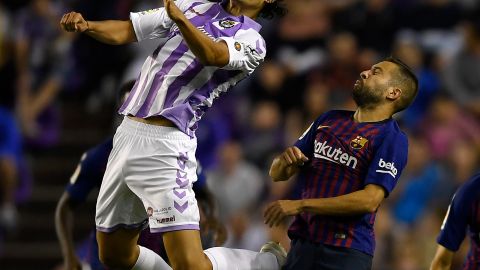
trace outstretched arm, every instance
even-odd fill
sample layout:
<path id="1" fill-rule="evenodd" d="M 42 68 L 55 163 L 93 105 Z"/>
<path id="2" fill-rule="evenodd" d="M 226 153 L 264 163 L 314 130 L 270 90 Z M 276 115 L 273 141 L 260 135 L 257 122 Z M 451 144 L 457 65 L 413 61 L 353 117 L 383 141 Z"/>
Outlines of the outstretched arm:
<path id="1" fill-rule="evenodd" d="M 164 6 L 169 16 L 175 23 L 178 27 L 185 41 L 188 45 L 190 49 L 203 65 L 212 66 L 223 67 L 229 63 L 229 54 L 228 47 L 225 41 L 221 41 L 217 42 L 213 40 L 194 26 L 185 16 L 182 11 L 178 8 L 173 0 L 164 0 Z"/>
<path id="2" fill-rule="evenodd" d="M 446 248 L 439 244 L 435 256 L 431 264 L 430 270 L 450 270 L 453 259 L 455 253 Z"/>
<path id="3" fill-rule="evenodd" d="M 323 215 L 342 216 L 362 214 L 374 212 L 378 209 L 385 196 L 385 190 L 381 186 L 370 184 L 363 189 L 349 194 L 335 197 L 314 199 L 294 200 L 281 200 L 273 202 L 268 206 L 264 214 L 265 223 L 271 226 L 280 224 L 282 220 L 288 216 L 296 215 L 302 212 L 306 212 Z"/>
<path id="4" fill-rule="evenodd" d="M 58 239 L 60 243 L 61 249 L 63 256 L 65 269 L 81 269 L 81 264 L 75 253 L 73 241 L 73 235 L 72 231 L 73 227 L 73 221 L 72 210 L 70 204 L 70 197 L 68 193 L 64 192 L 61 197 L 57 205 L 55 215 L 55 226 L 57 234 Z"/>
<path id="5" fill-rule="evenodd" d="M 63 29 L 68 32 L 77 32 L 84 33 L 103 43 L 114 45 L 120 45 L 130 43 L 136 41 L 136 37 L 131 20 L 121 21 L 123 20 L 89 21 L 85 20 L 81 14 L 76 12 L 71 12 L 64 14 L 60 22 Z"/>

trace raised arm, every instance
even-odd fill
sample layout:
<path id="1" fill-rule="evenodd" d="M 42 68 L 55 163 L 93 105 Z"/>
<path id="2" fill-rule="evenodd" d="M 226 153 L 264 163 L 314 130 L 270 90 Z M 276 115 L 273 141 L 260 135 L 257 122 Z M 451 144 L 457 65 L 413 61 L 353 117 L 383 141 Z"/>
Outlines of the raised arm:
<path id="1" fill-rule="evenodd" d="M 444 247 L 442 245 L 438 245 L 438 247 L 434 258 L 431 264 L 430 269 L 431 270 L 450 270 L 453 259 L 455 253 Z"/>
<path id="2" fill-rule="evenodd" d="M 164 0 L 164 6 L 169 16 L 175 23 L 178 27 L 185 41 L 188 45 L 190 49 L 203 65 L 222 67 L 229 63 L 229 54 L 228 47 L 225 41 L 216 42 L 196 28 L 185 16 L 182 11 L 178 8 L 173 0 Z"/>
<path id="3" fill-rule="evenodd" d="M 294 146 L 287 148 L 282 154 L 275 158 L 273 162 L 270 169 L 269 174 L 274 182 L 288 180 L 292 176 L 298 172 L 300 166 L 309 160 L 301 151 L 300 149 Z"/>
<path id="4" fill-rule="evenodd" d="M 68 32 L 77 32 L 84 33 L 101 42 L 112 45 L 121 45 L 137 41 L 132 22 L 129 20 L 124 21 L 120 20 L 90 21 L 85 20 L 81 14 L 76 12 L 71 12 L 63 15 L 60 23 L 63 29 Z"/>

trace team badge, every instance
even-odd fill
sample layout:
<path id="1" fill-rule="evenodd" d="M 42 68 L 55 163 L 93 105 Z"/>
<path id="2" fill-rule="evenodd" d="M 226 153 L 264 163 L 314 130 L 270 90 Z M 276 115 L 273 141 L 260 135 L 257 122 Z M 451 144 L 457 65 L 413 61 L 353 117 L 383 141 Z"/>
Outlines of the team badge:
<path id="1" fill-rule="evenodd" d="M 154 211 L 152 207 L 148 207 L 147 210 L 147 216 L 150 217 L 153 215 Z"/>
<path id="2" fill-rule="evenodd" d="M 367 139 L 361 136 L 358 136 L 350 142 L 350 146 L 354 149 L 355 149 L 359 150 L 363 148 L 368 141 Z"/>
<path id="3" fill-rule="evenodd" d="M 239 42 L 235 42 L 234 45 L 234 46 L 237 51 L 241 51 L 242 46 L 241 45 Z"/>
<path id="4" fill-rule="evenodd" d="M 231 20 L 226 19 L 228 20 L 221 20 L 219 23 L 219 25 L 225 29 L 234 27 L 234 26 L 238 24 L 239 23 Z"/>

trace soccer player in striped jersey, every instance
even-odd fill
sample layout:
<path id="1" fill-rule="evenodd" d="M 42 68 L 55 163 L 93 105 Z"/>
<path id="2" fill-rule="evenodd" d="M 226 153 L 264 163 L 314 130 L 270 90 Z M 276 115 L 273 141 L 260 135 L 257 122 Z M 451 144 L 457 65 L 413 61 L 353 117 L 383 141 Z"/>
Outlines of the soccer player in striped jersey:
<path id="1" fill-rule="evenodd" d="M 287 216 L 296 216 L 288 232 L 292 244 L 284 269 L 364 270 L 371 269 L 372 257 L 374 253 L 375 242 L 373 229 L 376 211 L 385 197 L 393 190 L 407 161 L 408 144 L 406 135 L 401 131 L 392 116 L 408 107 L 416 96 L 418 84 L 416 77 L 405 64 L 395 58 L 389 58 L 372 66 L 370 70 L 363 71 L 353 88 L 353 97 L 358 107 L 356 111 L 329 111 L 318 117 L 310 127 L 293 146 L 288 148 L 272 162 L 270 173 L 273 181 L 283 181 L 298 173 L 298 181 L 302 187 L 301 200 L 281 200 L 272 202 L 264 212 L 265 222 L 271 226 L 278 224 Z"/>
<path id="2" fill-rule="evenodd" d="M 455 194 L 449 207 L 439 235 L 437 239 L 438 245 L 437 251 L 431 265 L 431 270 L 450 270 L 455 253 L 459 248 L 467 233 L 470 239 L 470 251 L 463 266 L 462 270 L 475 270 L 480 269 L 480 173 L 477 173 L 461 186 Z"/>
<path id="3" fill-rule="evenodd" d="M 106 44 L 123 44 L 146 39 L 165 38 L 146 60 L 131 93 L 119 112 L 126 116 L 115 134 L 112 150 L 97 201 L 96 214 L 97 237 L 101 261 L 109 267 L 116 269 L 167 269 L 163 260 L 152 251 L 137 245 L 139 231 L 149 223 L 150 231 L 163 233 L 164 244 L 173 269 L 231 269 L 235 267 L 247 269 L 253 261 L 268 268 L 278 268 L 277 258 L 270 252 L 265 253 L 243 252 L 217 248 L 203 252 L 199 232 L 199 212 L 192 185 L 196 180 L 196 144 L 195 131 L 197 123 L 216 98 L 252 73 L 264 59 L 266 52 L 265 41 L 258 32 L 261 26 L 254 20 L 258 17 L 272 17 L 285 11 L 278 0 L 227 0 L 219 2 L 211 2 L 207 0 L 164 0 L 163 8 L 131 14 L 130 20 L 86 21 L 80 13 L 71 12 L 64 15 L 60 22 L 65 31 L 82 32 Z"/>

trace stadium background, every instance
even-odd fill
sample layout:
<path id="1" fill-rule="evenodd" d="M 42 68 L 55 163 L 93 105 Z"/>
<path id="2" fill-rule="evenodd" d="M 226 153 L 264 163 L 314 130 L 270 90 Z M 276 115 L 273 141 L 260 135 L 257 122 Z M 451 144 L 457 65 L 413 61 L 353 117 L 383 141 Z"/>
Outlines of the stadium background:
<path id="1" fill-rule="evenodd" d="M 450 199 L 457 187 L 479 169 L 480 140 L 480 16 L 473 0 L 286 0 L 290 11 L 285 18 L 263 23 L 262 33 L 266 40 L 268 50 L 266 62 L 248 79 L 218 101 L 201 122 L 197 135 L 199 142 L 199 157 L 208 176 L 208 183 L 219 202 L 219 215 L 230 231 L 226 246 L 256 250 L 271 237 L 288 246 L 284 228 L 269 230 L 263 224 L 261 216 L 265 203 L 277 198 L 286 198 L 296 191 L 295 181 L 272 184 L 268 176 L 268 168 L 274 155 L 295 141 L 316 116 L 330 109 L 354 109 L 350 91 L 359 73 L 381 59 L 392 54 L 403 60 L 414 69 L 420 80 L 420 93 L 411 108 L 396 116 L 410 139 L 409 162 L 395 190 L 380 208 L 376 223 L 377 245 L 373 269 L 384 270 L 408 270 L 427 269 L 436 248 L 436 238 Z M 115 92 L 122 83 L 134 78 L 147 54 L 155 48 L 155 42 L 116 47 L 103 45 L 85 36 L 60 33 L 58 22 L 63 12 L 69 10 L 81 11 L 88 20 L 126 19 L 130 10 L 137 11 L 159 6 L 161 0 L 65 0 L 2 0 L 0 6 L 0 121 L 14 114 L 23 148 L 18 158 L 17 188 L 14 195 L 18 215 L 14 227 L 0 232 L 0 269 L 60 269 L 62 259 L 54 228 L 54 213 L 56 204 L 82 153 L 112 134 L 118 119 L 115 115 Z M 88 205 L 75 211 L 75 240 L 80 243 L 93 227 L 93 214 L 96 194 L 91 194 Z M 454 268 L 458 270 L 469 244 L 466 240 L 461 252 L 457 255 Z M 4 168 L 0 172 L 0 182 L 3 178 Z"/>

